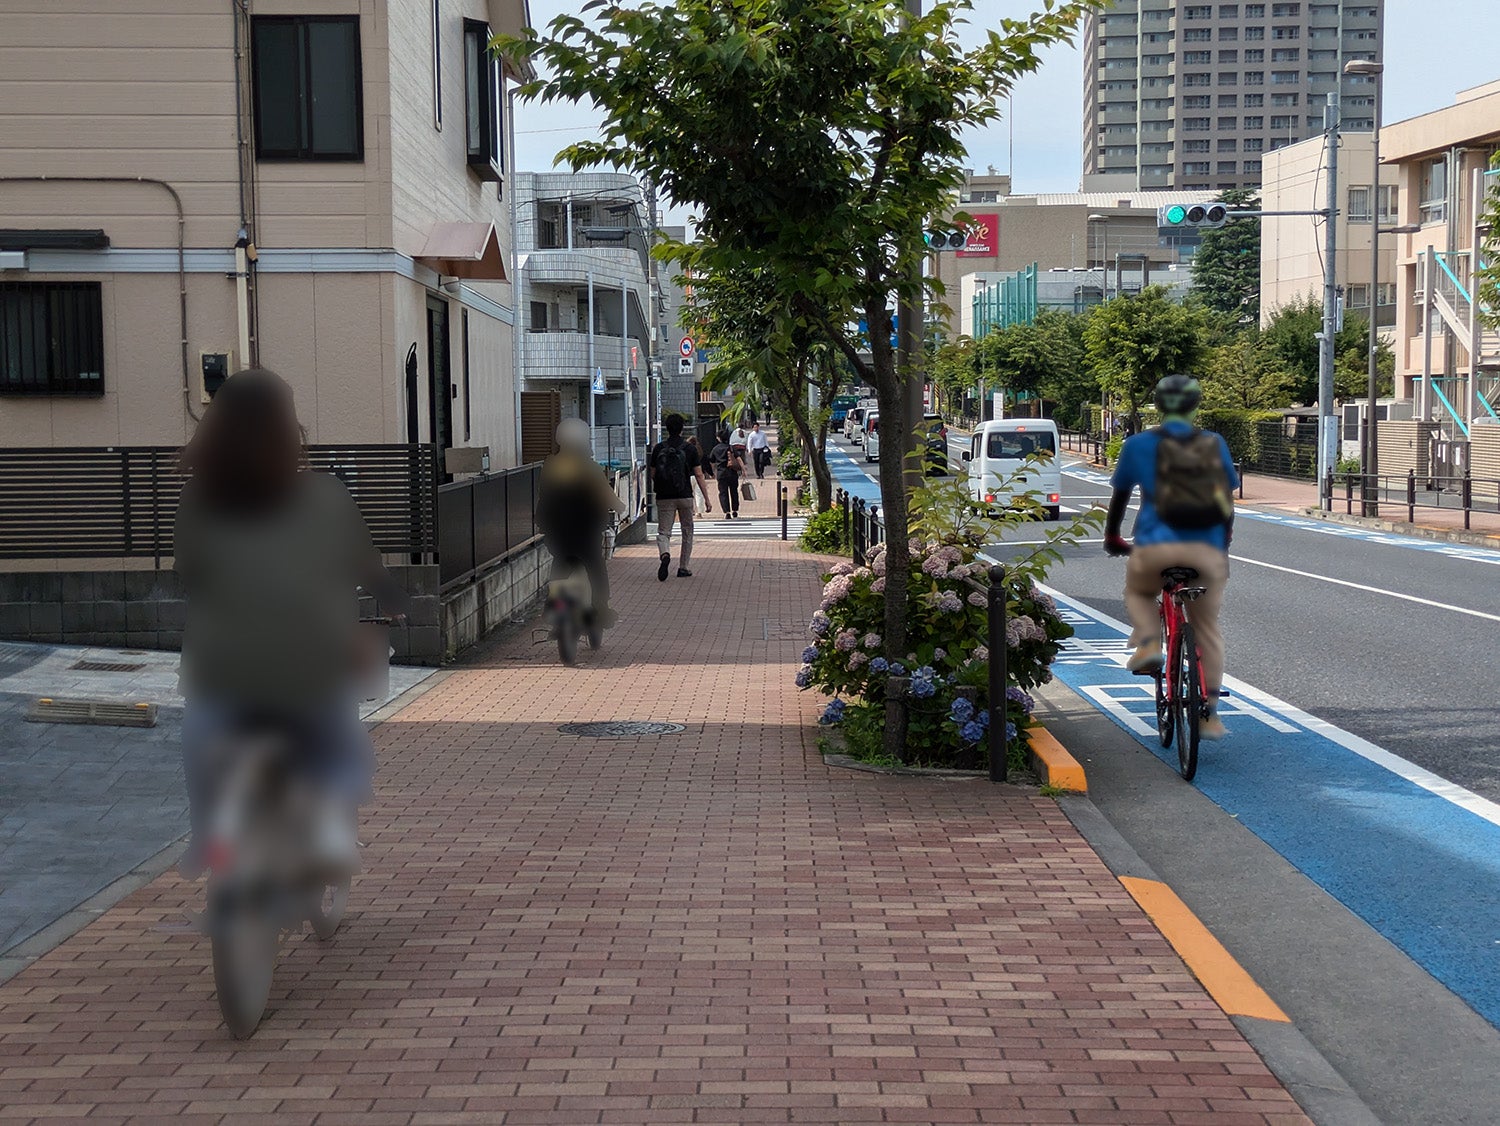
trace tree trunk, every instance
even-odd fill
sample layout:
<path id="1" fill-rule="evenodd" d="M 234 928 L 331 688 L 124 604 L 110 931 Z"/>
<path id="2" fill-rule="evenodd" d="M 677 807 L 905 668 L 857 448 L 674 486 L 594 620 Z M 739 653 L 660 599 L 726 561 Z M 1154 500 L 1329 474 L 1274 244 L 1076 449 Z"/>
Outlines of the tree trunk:
<path id="1" fill-rule="evenodd" d="M 828 511 L 832 503 L 831 472 L 827 463 L 826 446 L 827 423 L 822 423 L 821 432 L 814 431 L 806 402 L 807 381 L 805 373 L 807 360 L 798 363 L 794 380 L 786 391 L 787 407 L 807 459 L 807 463 L 814 483 L 816 512 Z"/>

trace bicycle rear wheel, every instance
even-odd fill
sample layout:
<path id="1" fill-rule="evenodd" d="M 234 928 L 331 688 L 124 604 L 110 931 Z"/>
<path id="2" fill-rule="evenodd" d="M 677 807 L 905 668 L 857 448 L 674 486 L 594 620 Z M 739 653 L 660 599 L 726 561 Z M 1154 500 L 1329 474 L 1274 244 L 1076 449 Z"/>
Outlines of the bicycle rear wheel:
<path id="1" fill-rule="evenodd" d="M 1200 663 L 1192 627 L 1185 620 L 1179 628 L 1173 655 L 1174 698 L 1176 717 L 1179 771 L 1184 780 L 1191 781 L 1196 773 L 1200 736 L 1199 725 L 1202 709 L 1202 685 Z"/>

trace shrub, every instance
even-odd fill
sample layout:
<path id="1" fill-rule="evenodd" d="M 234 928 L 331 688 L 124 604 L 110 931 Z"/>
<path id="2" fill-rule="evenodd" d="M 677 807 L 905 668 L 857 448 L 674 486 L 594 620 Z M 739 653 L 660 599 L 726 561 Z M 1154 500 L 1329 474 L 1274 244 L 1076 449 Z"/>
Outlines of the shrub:
<path id="1" fill-rule="evenodd" d="M 849 545 L 845 538 L 843 514 L 840 509 L 831 509 L 810 517 L 799 540 L 799 545 L 803 551 L 826 554 L 842 554 L 848 550 Z"/>
<path id="2" fill-rule="evenodd" d="M 980 547 L 998 532 L 1036 517 L 1042 506 L 1026 497 L 996 516 L 974 510 L 961 481 L 940 481 L 918 488 L 913 503 L 906 654 L 887 654 L 882 634 L 885 604 L 885 548 L 877 543 L 862 568 L 840 562 L 827 576 L 822 600 L 810 623 L 813 641 L 803 652 L 804 665 L 797 677 L 798 688 L 818 688 L 835 697 L 824 720 L 844 723 L 851 753 L 878 753 L 887 685 L 892 676 L 911 678 L 907 700 L 907 758 L 911 763 L 940 766 L 972 766 L 984 761 L 988 703 L 987 594 L 969 583 L 986 577 L 990 563 L 979 557 Z M 1032 707 L 1026 691 L 1051 679 L 1050 666 L 1072 629 L 1058 616 L 1054 603 L 1035 587 L 1066 547 L 1100 525 L 1101 514 L 1093 511 L 1069 523 L 1042 525 L 1039 546 L 1006 565 L 1008 675 L 1014 691 L 1006 702 L 1007 744 L 1014 752 Z"/>
<path id="3" fill-rule="evenodd" d="M 777 467 L 782 478 L 789 480 L 805 479 L 808 475 L 806 461 L 801 445 L 794 441 L 788 441 L 780 445 L 777 457 Z"/>
<path id="4" fill-rule="evenodd" d="M 1108 440 L 1105 446 L 1104 454 L 1106 462 L 1111 465 L 1117 462 L 1125 440 L 1123 434 L 1116 434 Z"/>

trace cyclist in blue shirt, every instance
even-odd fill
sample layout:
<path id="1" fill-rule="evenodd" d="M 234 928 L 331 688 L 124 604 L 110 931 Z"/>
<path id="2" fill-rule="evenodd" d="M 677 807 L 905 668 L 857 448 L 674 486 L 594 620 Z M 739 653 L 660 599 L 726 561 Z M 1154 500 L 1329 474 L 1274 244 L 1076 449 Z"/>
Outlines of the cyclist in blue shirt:
<path id="1" fill-rule="evenodd" d="M 1186 442 L 1199 433 L 1193 423 L 1201 400 L 1201 385 L 1188 375 L 1170 375 L 1158 382 L 1153 398 L 1163 420 L 1160 427 L 1126 439 L 1111 481 L 1113 489 L 1105 531 L 1104 551 L 1113 556 L 1128 556 L 1124 600 L 1131 623 L 1134 651 L 1126 665 L 1132 672 L 1156 669 L 1164 663 L 1157 600 L 1162 590 L 1162 571 L 1170 567 L 1191 567 L 1200 574 L 1194 585 L 1202 586 L 1205 593 L 1187 608 L 1202 658 L 1206 701 L 1210 710 L 1200 724 L 1200 738 L 1221 739 L 1227 733 L 1216 709 L 1224 668 L 1223 641 L 1217 620 L 1229 574 L 1228 548 L 1232 533 L 1233 507 L 1229 494 L 1239 483 L 1229 449 L 1221 436 L 1215 435 L 1224 476 L 1220 478 L 1211 456 L 1189 485 L 1196 488 L 1213 478 L 1213 491 L 1225 493 L 1225 518 L 1205 526 L 1172 526 L 1157 510 L 1159 447 L 1164 440 Z M 1133 544 L 1122 537 L 1121 527 L 1130 498 L 1138 487 L 1142 498 L 1133 533 Z"/>

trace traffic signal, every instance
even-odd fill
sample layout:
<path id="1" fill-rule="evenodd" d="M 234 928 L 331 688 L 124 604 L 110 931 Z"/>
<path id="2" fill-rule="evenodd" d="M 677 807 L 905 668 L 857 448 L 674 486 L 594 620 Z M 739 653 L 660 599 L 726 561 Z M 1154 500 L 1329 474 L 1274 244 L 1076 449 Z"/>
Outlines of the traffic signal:
<path id="1" fill-rule="evenodd" d="M 966 231 L 954 229 L 935 228 L 924 231 L 924 242 L 929 249 L 935 251 L 955 251 L 964 249 L 967 245 L 968 236 Z"/>
<path id="2" fill-rule="evenodd" d="M 1214 229 L 1223 227 L 1228 220 L 1229 214 L 1227 207 L 1221 203 L 1187 205 L 1176 204 L 1160 207 L 1158 211 L 1158 226 L 1160 230 Z"/>

